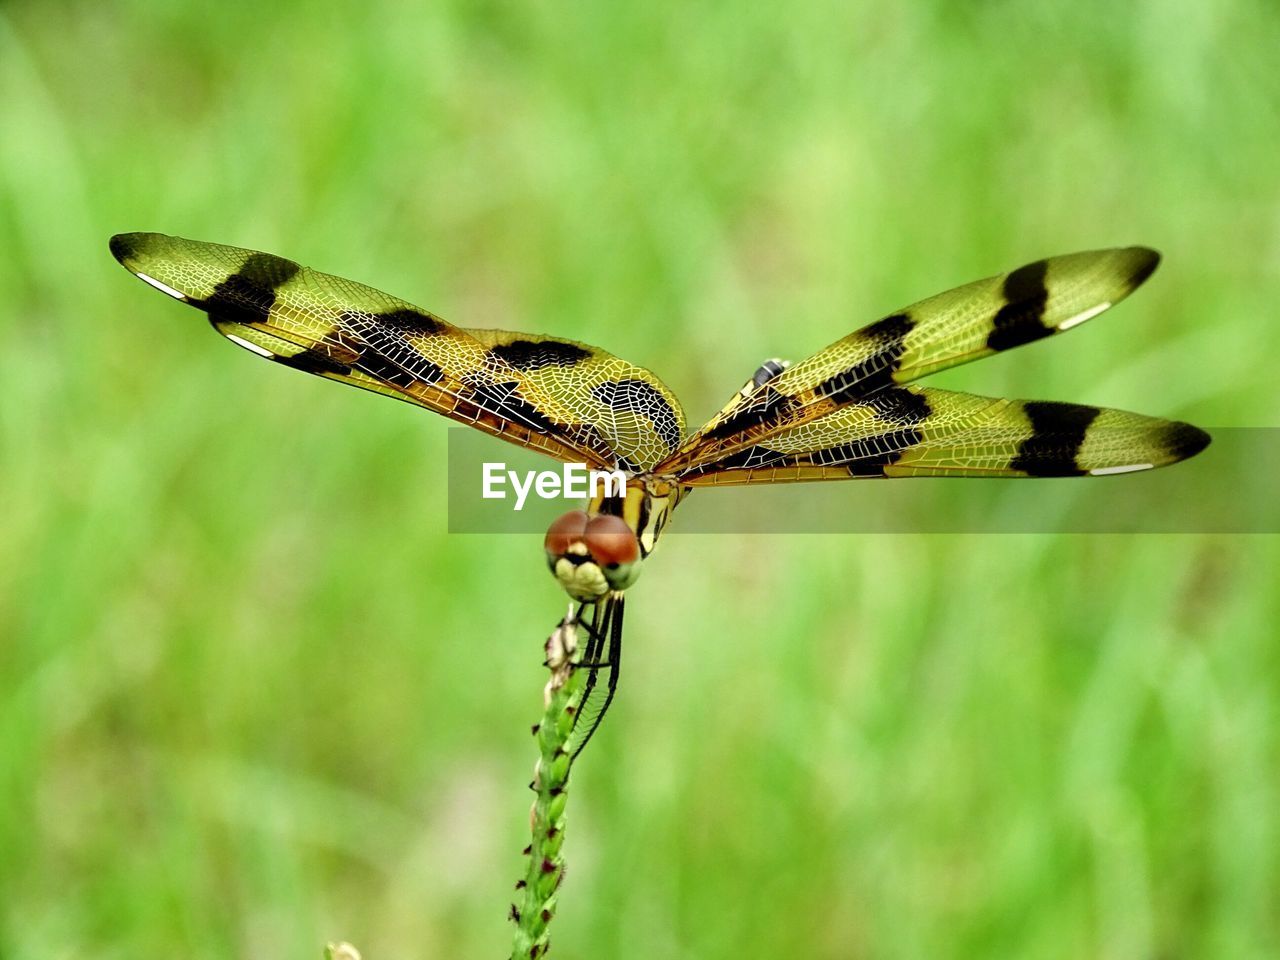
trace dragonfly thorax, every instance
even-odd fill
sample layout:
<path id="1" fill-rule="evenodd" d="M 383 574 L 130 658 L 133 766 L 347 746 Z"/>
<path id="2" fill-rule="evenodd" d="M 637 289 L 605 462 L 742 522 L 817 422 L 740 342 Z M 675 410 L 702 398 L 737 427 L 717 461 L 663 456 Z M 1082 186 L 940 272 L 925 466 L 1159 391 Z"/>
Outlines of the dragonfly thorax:
<path id="1" fill-rule="evenodd" d="M 631 586 L 639 576 L 642 561 L 640 547 L 635 534 L 622 518 L 607 514 L 591 515 L 580 509 L 565 514 L 552 523 L 545 537 L 544 544 L 548 567 L 571 597 L 580 602 L 595 602 L 611 592 L 624 590 Z"/>

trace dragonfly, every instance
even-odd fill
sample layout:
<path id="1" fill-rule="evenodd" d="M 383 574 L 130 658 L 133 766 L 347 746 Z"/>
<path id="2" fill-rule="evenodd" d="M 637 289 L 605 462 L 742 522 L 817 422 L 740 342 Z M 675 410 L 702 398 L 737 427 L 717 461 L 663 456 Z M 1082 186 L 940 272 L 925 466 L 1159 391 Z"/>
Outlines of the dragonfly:
<path id="1" fill-rule="evenodd" d="M 159 291 L 202 311 L 223 337 L 265 360 L 409 402 L 557 460 L 625 474 L 623 492 L 605 490 L 551 523 L 543 543 L 547 566 L 577 607 L 568 618 L 586 632 L 579 665 L 590 671 L 571 739 L 574 760 L 594 734 L 614 698 L 621 666 L 624 600 L 679 504 L 696 488 L 810 481 L 911 477 L 1096 477 L 1152 469 L 1189 458 L 1209 445 L 1209 434 L 1187 423 L 1085 404 L 987 397 L 916 385 L 926 375 L 1067 331 L 1104 312 L 1152 276 L 1161 256 L 1144 246 L 1096 250 L 1046 258 L 920 301 L 854 331 L 799 363 L 767 359 L 706 424 L 687 434 L 681 404 L 654 373 L 594 346 L 554 336 L 455 326 L 428 311 L 373 288 L 268 253 L 151 233 L 127 233 L 112 237 L 109 250 L 126 269 Z"/>

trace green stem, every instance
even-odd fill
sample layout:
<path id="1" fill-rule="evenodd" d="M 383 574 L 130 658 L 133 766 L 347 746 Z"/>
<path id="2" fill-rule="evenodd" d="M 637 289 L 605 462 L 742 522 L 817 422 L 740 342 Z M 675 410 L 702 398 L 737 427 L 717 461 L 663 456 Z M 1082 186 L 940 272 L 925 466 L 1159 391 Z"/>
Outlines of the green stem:
<path id="1" fill-rule="evenodd" d="M 544 690 L 545 711 L 541 721 L 534 729 L 539 744 L 540 754 L 532 787 L 537 795 L 530 814 L 532 840 L 525 852 L 529 859 L 526 877 L 516 885 L 523 896 L 523 903 L 512 905 L 512 918 L 516 923 L 512 960 L 536 960 L 545 956 L 549 948 L 548 925 L 556 910 L 558 888 L 564 873 L 563 847 L 568 779 L 571 759 L 567 746 L 582 695 L 582 672 L 573 668 L 581 654 L 577 636 L 578 624 L 571 610 L 546 642 L 547 664 L 552 674 Z"/>

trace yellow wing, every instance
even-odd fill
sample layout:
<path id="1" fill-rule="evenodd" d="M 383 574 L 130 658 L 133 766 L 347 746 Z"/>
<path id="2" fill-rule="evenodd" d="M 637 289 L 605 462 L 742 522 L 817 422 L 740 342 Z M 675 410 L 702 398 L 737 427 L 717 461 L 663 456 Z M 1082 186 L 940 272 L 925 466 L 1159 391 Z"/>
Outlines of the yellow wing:
<path id="1" fill-rule="evenodd" d="M 683 416 L 676 398 L 652 373 L 591 346 L 550 337 L 491 331 L 466 331 L 400 299 L 346 279 L 321 273 L 272 254 L 150 233 L 113 236 L 110 250 L 125 267 L 155 288 L 206 312 L 217 331 L 251 352 L 288 366 L 410 402 L 561 460 L 635 471 L 646 469 L 678 447 L 683 434 Z"/>
<path id="2" fill-rule="evenodd" d="M 823 418 L 895 385 L 907 383 L 933 372 L 1061 332 L 1083 323 L 1125 297 L 1155 270 L 1160 256 L 1151 249 L 1135 247 L 1079 253 L 1036 261 L 1011 272 L 971 283 L 912 305 L 851 334 L 737 397 L 655 469 L 659 474 L 678 474 L 720 461 L 772 435 Z"/>
<path id="3" fill-rule="evenodd" d="M 556 423 L 586 422 L 606 438 L 622 469 L 637 472 L 647 470 L 678 447 L 683 438 L 685 428 L 682 410 L 675 395 L 651 372 L 594 347 L 570 341 L 538 335 L 488 329 L 469 329 L 465 332 L 522 375 L 524 386 L 537 396 L 544 412 Z M 575 350 L 577 359 L 572 364 L 563 363 L 563 358 Z"/>
<path id="4" fill-rule="evenodd" d="M 1209 435 L 1189 424 L 1087 405 L 991 398 L 915 386 L 888 388 L 864 403 L 848 406 L 824 418 L 774 434 L 715 463 L 689 469 L 678 477 L 681 483 L 693 486 L 904 476 L 1047 477 L 1117 474 L 1159 467 L 1195 455 L 1209 443 Z"/>

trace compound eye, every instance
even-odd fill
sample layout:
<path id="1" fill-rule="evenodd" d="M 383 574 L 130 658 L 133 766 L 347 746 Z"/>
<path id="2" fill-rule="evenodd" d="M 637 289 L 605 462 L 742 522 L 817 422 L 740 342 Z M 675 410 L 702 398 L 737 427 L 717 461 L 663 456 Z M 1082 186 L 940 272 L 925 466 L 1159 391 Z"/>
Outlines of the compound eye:
<path id="1" fill-rule="evenodd" d="M 633 532 L 621 518 L 609 515 L 599 515 L 590 519 L 586 533 L 586 545 L 591 556 L 602 572 L 612 590 L 625 590 L 635 582 L 641 569 L 639 545 Z"/>
<path id="2" fill-rule="evenodd" d="M 610 515 L 597 515 L 589 520 L 586 526 L 585 537 L 588 551 L 597 564 L 606 569 L 634 563 L 640 560 L 639 545 L 633 532 L 621 518 Z"/>
<path id="3" fill-rule="evenodd" d="M 583 543 L 586 537 L 589 520 L 588 514 L 580 509 L 564 514 L 551 524 L 544 539 L 544 548 L 549 557 L 556 558 L 565 555 L 574 544 Z"/>

